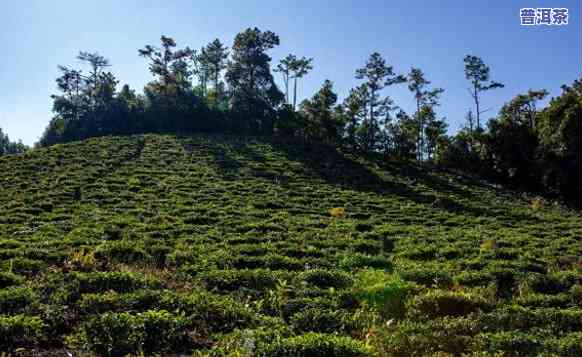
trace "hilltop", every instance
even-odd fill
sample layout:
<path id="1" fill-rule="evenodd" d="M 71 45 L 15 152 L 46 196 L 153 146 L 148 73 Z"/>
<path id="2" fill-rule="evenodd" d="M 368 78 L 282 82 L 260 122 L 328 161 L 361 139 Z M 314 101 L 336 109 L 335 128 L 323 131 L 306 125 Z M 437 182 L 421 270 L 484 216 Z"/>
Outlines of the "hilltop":
<path id="1" fill-rule="evenodd" d="M 66 351 L 99 355 L 199 353 L 203 355 L 316 356 L 421 355 L 443 351 L 450 354 L 501 351 L 524 354 L 549 353 L 572 356 L 582 354 L 582 284 L 581 257 L 582 215 L 469 177 L 427 170 L 411 164 L 370 160 L 345 154 L 329 146 L 220 135 L 204 136 L 137 135 L 96 138 L 0 157 L 0 351 L 16 351 L 16 355 L 66 355 Z"/>

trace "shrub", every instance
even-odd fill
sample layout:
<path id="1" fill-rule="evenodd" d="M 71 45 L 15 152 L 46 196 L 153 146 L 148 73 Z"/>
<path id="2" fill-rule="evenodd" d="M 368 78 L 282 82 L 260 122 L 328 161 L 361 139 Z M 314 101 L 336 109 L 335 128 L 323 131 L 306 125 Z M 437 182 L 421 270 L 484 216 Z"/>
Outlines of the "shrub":
<path id="1" fill-rule="evenodd" d="M 186 321 L 183 317 L 174 315 L 166 311 L 148 311 L 134 315 L 127 313 L 106 313 L 92 319 L 84 325 L 82 338 L 88 349 L 101 355 L 110 356 L 122 356 L 139 352 L 147 354 L 168 350 L 182 350 L 188 346 L 183 344 L 186 339 Z"/>
<path id="2" fill-rule="evenodd" d="M 428 319 L 439 317 L 450 316 L 457 317 L 464 316 L 488 307 L 488 305 L 484 299 L 475 295 L 469 293 L 463 292 L 436 290 L 432 290 L 424 294 L 418 295 L 411 299 L 407 305 L 407 313 L 411 318 Z"/>
<path id="3" fill-rule="evenodd" d="M 572 303 L 579 306 L 582 305 L 582 285 L 573 285 L 570 289 L 569 293 L 570 292 Z"/>
<path id="4" fill-rule="evenodd" d="M 5 351 L 9 351 L 27 344 L 34 343 L 36 339 L 42 335 L 43 324 L 41 319 L 37 317 L 31 317 L 23 315 L 7 316 L 0 316 L 0 350 Z"/>
<path id="5" fill-rule="evenodd" d="M 342 311 L 336 310 L 335 311 L 316 309 L 307 309 L 293 315 L 290 322 L 294 329 L 299 332 L 317 332 L 328 333 L 339 332 L 345 330 L 346 315 Z"/>
<path id="6" fill-rule="evenodd" d="M 79 282 L 79 288 L 81 293 L 90 293 L 103 292 L 109 290 L 113 290 L 117 292 L 128 292 L 143 288 L 157 288 L 161 286 L 159 281 L 151 279 L 147 279 L 134 273 L 128 272 L 94 272 L 92 273 L 76 273 L 72 274 L 73 278 Z"/>
<path id="7" fill-rule="evenodd" d="M 572 357 L 578 357 L 582 355 L 582 332 L 574 332 L 561 337 L 552 339 L 544 346 L 547 350 L 552 352 L 559 356 Z"/>
<path id="8" fill-rule="evenodd" d="M 536 293 L 547 294 L 557 294 L 566 290 L 567 290 L 567 286 L 558 278 L 559 277 L 540 274 L 529 274 L 522 285 L 522 290 L 530 290 Z"/>
<path id="9" fill-rule="evenodd" d="M 259 351 L 257 351 L 257 356 L 282 357 L 326 357 L 330 356 L 341 357 L 368 357 L 374 355 L 363 343 L 347 337 L 326 334 L 312 333 L 308 334 L 277 340 L 265 346 Z"/>
<path id="10" fill-rule="evenodd" d="M 276 307 L 281 309 L 282 317 L 287 320 L 288 319 L 295 314 L 308 309 L 333 310 L 337 308 L 336 302 L 331 299 L 327 297 L 299 297 L 295 298 L 289 298 Z"/>
<path id="11" fill-rule="evenodd" d="M 8 272 L 0 272 L 0 289 L 6 288 L 6 287 L 18 285 L 22 284 L 24 280 L 22 277 L 12 273 Z"/>
<path id="12" fill-rule="evenodd" d="M 185 346 L 180 344 L 185 343 L 185 336 L 187 322 L 185 318 L 181 316 L 176 316 L 164 310 L 158 311 L 151 310 L 137 315 L 140 322 L 143 326 L 143 351 L 147 353 L 157 351 L 169 349 L 170 350 L 183 350 Z"/>
<path id="13" fill-rule="evenodd" d="M 94 253 L 83 249 L 79 250 L 76 250 L 71 253 L 67 261 L 67 263 L 75 269 L 81 271 L 90 271 L 96 268 L 96 262 Z"/>
<path id="14" fill-rule="evenodd" d="M 257 291 L 262 291 L 275 288 L 277 284 L 277 274 L 268 270 L 257 269 L 255 270 L 213 270 L 200 273 L 198 277 L 207 289 L 214 290 L 221 292 L 232 292 L 244 288 Z"/>
<path id="15" fill-rule="evenodd" d="M 505 331 L 494 333 L 477 335 L 475 343 L 475 347 L 478 349 L 487 351 L 492 354 L 502 352 L 505 354 L 512 356 L 533 355 L 537 355 L 540 351 L 542 344 L 539 338 L 526 332 L 514 331 Z"/>
<path id="16" fill-rule="evenodd" d="M 340 218 L 345 216 L 346 215 L 346 211 L 344 207 L 335 207 L 328 210 L 329 215 L 333 218 Z"/>
<path id="17" fill-rule="evenodd" d="M 108 259 L 119 262 L 128 263 L 132 263 L 145 261 L 148 256 L 144 249 L 135 245 L 138 243 L 125 240 L 118 241 L 113 241 L 107 242 L 96 248 L 95 257 L 100 260 Z"/>
<path id="18" fill-rule="evenodd" d="M 166 264 L 168 255 L 172 252 L 172 248 L 165 245 L 157 244 L 155 245 L 151 245 L 146 248 L 147 253 L 151 256 L 154 262 L 157 267 L 164 267 Z"/>
<path id="19" fill-rule="evenodd" d="M 115 310 L 120 307 L 119 294 L 114 291 L 108 291 L 104 293 L 95 293 L 83 294 L 83 295 L 79 303 L 79 309 L 81 313 L 86 314 L 104 313 L 105 312 Z"/>
<path id="20" fill-rule="evenodd" d="M 524 331 L 541 328 L 558 333 L 566 331 L 577 331 L 582 330 L 582 310 L 578 309 L 567 309 L 545 308 L 529 309 L 517 305 L 514 305 L 498 309 L 490 313 L 480 316 L 480 321 L 487 330 L 524 330 Z"/>
<path id="21" fill-rule="evenodd" d="M 352 244 L 354 251 L 364 254 L 375 254 L 382 253 L 383 249 L 381 243 L 375 241 L 369 240 L 365 240 L 361 239 L 363 240 L 354 241 Z"/>
<path id="22" fill-rule="evenodd" d="M 528 307 L 546 307 L 565 308 L 571 304 L 571 298 L 568 294 L 564 293 L 553 295 L 534 293 L 528 292 L 512 300 L 517 304 Z"/>
<path id="23" fill-rule="evenodd" d="M 143 339 L 142 332 L 143 327 L 138 324 L 135 317 L 128 313 L 105 313 L 89 321 L 84 325 L 83 330 L 84 334 L 82 338 L 86 345 L 86 348 L 104 356 L 123 356 L 127 354 L 134 353 L 138 351 Z"/>
<path id="24" fill-rule="evenodd" d="M 469 287 L 480 286 L 488 285 L 492 281 L 492 277 L 487 273 L 483 272 L 466 271 L 454 276 L 454 282 L 460 285 L 469 286 Z"/>
<path id="25" fill-rule="evenodd" d="M 371 345 L 377 349 L 381 356 L 424 356 L 451 355 L 458 356 L 463 355 L 471 349 L 472 341 L 473 336 L 480 330 L 475 321 L 467 318 L 454 318 L 446 317 L 422 322 L 404 320 L 393 325 L 381 328 L 371 335 Z"/>
<path id="26" fill-rule="evenodd" d="M 187 295 L 183 295 L 165 294 L 161 297 L 160 306 L 165 309 L 174 311 L 178 311 L 187 315 L 193 324 L 201 331 L 222 332 L 231 331 L 236 328 L 245 328 L 254 325 L 257 320 L 257 314 L 247 307 L 230 298 L 215 295 L 205 291 L 195 291 Z"/>
<path id="27" fill-rule="evenodd" d="M 347 273 L 340 271 L 332 271 L 321 269 L 313 269 L 302 273 L 301 278 L 308 283 L 316 286 L 320 288 L 327 288 L 331 287 L 336 288 L 345 288 L 350 286 L 353 282 L 351 278 Z"/>
<path id="28" fill-rule="evenodd" d="M 383 269 L 390 270 L 392 267 L 392 263 L 386 257 L 379 255 L 374 256 L 361 254 L 362 253 L 355 253 L 349 255 L 343 256 L 340 261 L 340 266 L 342 269 L 350 271 L 354 269 L 367 268 Z"/>
<path id="29" fill-rule="evenodd" d="M 427 286 L 432 286 L 447 287 L 452 284 L 452 279 L 450 275 L 446 272 L 441 269 L 434 267 L 423 267 L 413 266 L 399 272 L 403 279 Z"/>
<path id="30" fill-rule="evenodd" d="M 530 206 L 532 210 L 537 211 L 541 210 L 544 206 L 544 202 L 543 202 L 542 198 L 538 197 L 534 197 L 536 198 L 532 199 Z"/>
<path id="31" fill-rule="evenodd" d="M 403 280 L 400 276 L 390 274 L 380 271 L 376 271 L 370 270 L 359 273 L 355 288 L 357 297 L 361 302 L 370 306 L 378 311 L 383 317 L 399 317 L 403 315 L 404 311 L 405 300 L 408 294 L 414 287 L 414 285 Z"/>
<path id="32" fill-rule="evenodd" d="M 32 303 L 35 299 L 35 295 L 31 289 L 23 287 L 8 287 L 0 290 L 0 312 L 4 314 L 20 312 L 22 310 Z"/>
<path id="33" fill-rule="evenodd" d="M 4 262 L 3 266 L 9 270 L 14 273 L 26 275 L 34 275 L 46 269 L 46 265 L 43 261 L 31 259 L 20 257 L 15 258 L 11 259 Z"/>

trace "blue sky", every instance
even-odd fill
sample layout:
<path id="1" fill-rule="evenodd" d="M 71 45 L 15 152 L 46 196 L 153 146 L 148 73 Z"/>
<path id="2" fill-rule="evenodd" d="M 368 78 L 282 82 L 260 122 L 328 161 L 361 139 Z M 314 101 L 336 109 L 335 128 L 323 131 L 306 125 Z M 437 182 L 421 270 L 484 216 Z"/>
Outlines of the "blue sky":
<path id="1" fill-rule="evenodd" d="M 315 68 L 300 86 L 300 96 L 311 96 L 327 77 L 331 79 L 341 99 L 359 82 L 353 78 L 355 69 L 362 66 L 371 52 L 379 51 L 399 73 L 405 73 L 413 66 L 420 67 L 435 86 L 446 88 L 439 113 L 446 117 L 452 132 L 457 130 L 471 104 L 463 71 L 463 58 L 467 53 L 480 56 L 491 66 L 492 79 L 505 83 L 505 88 L 487 93 L 483 99 L 484 106 L 494 108 L 484 116 L 494 115 L 503 103 L 515 95 L 531 88 L 547 88 L 553 96 L 560 94 L 560 86 L 582 77 L 580 62 L 582 51 L 582 3 L 578 1 L 501 0 L 493 1 L 422 1 L 370 0 L 348 1 L 337 0 L 257 1 L 115 0 L 85 1 L 3 0 L 0 6 L 0 45 L 3 50 L 0 65 L 0 126 L 14 139 L 21 139 L 28 145 L 38 140 L 51 116 L 50 94 L 54 93 L 58 64 L 80 66 L 75 57 L 79 50 L 99 52 L 109 58 L 113 65 L 111 69 L 120 81 L 140 90 L 150 78 L 145 60 L 137 56 L 137 49 L 146 44 L 157 44 L 161 33 L 175 38 L 179 45 L 198 48 L 217 37 L 230 46 L 237 32 L 252 26 L 276 32 L 281 37 L 281 45 L 271 53 L 275 62 L 288 53 L 313 57 Z M 564 7 L 570 10 L 570 22 L 568 26 L 522 27 L 519 22 L 520 7 Z M 387 91 L 404 110 L 413 111 L 412 97 L 404 84 Z"/>

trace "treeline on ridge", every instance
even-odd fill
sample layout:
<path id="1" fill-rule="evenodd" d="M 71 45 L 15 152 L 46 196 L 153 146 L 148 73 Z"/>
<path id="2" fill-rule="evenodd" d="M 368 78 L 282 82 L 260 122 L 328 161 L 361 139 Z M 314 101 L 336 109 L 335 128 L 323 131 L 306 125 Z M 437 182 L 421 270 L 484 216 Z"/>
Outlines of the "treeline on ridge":
<path id="1" fill-rule="evenodd" d="M 180 48 L 171 37 L 162 36 L 160 45 L 148 45 L 137 51 L 146 61 L 153 77 L 140 94 L 126 84 L 118 89 L 119 82 L 109 70 L 109 60 L 97 53 L 79 52 L 78 59 L 88 67 L 87 72 L 59 65 L 61 74 L 56 80 L 59 93 L 52 96 L 54 115 L 37 145 L 44 146 L 98 136 L 146 133 L 169 133 L 183 135 L 194 133 L 228 133 L 289 138 L 321 142 L 364 155 L 381 155 L 391 159 L 414 160 L 444 168 L 460 170 L 496 179 L 519 188 L 540 192 L 578 204 L 582 203 L 582 191 L 576 183 L 582 168 L 582 81 L 577 80 L 570 86 L 563 86 L 563 92 L 541 110 L 538 105 L 549 93 L 542 89 L 518 95 L 503 106 L 498 115 L 483 125 L 482 95 L 504 85 L 490 79 L 490 69 L 481 58 L 468 54 L 463 60 L 474 109 L 467 113 L 465 126 L 453 136 L 447 135 L 447 122 L 436 114 L 443 88 L 434 88 L 421 69 L 412 67 L 407 74 L 398 73 L 379 53 L 373 53 L 355 75 L 361 84 L 350 90 L 347 97 L 340 101 L 330 80 L 326 80 L 312 97 L 297 104 L 297 83 L 313 69 L 311 58 L 288 55 L 272 68 L 269 51 L 281 42 L 274 32 L 250 28 L 237 35 L 230 49 L 217 39 L 196 51 L 188 47 Z M 414 99 L 415 109 L 411 114 L 402 110 L 386 92 L 391 86 L 406 85 Z M 274 71 L 282 77 L 282 90 L 276 85 Z"/>

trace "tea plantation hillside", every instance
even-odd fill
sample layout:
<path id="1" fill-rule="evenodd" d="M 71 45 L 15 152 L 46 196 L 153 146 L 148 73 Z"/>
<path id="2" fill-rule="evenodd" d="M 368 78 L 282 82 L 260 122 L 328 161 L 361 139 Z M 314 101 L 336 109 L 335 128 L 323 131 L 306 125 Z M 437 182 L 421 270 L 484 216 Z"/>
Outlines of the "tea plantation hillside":
<path id="1" fill-rule="evenodd" d="M 0 350 L 16 356 L 170 355 L 223 356 L 313 356 L 538 355 L 582 356 L 582 215 L 479 182 L 447 174 L 437 174 L 401 164 L 376 163 L 353 159 L 326 147 L 276 143 L 241 138 L 200 136 L 179 138 L 172 136 L 147 135 L 143 136 L 98 138 L 0 158 Z"/>

